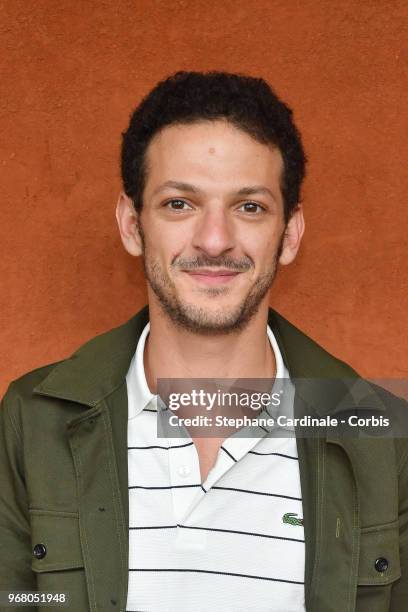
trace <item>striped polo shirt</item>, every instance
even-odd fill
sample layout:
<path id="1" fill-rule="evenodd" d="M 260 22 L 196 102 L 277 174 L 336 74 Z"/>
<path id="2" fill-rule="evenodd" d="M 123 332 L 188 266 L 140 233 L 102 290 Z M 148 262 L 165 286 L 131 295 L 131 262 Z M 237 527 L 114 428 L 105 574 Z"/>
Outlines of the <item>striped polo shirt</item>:
<path id="1" fill-rule="evenodd" d="M 143 359 L 145 342 L 150 328 L 149 322 L 142 332 L 126 378 L 128 398 L 129 565 L 127 611 L 148 612 L 264 612 L 304 612 L 304 536 L 301 492 L 296 441 L 294 437 L 268 437 L 268 431 L 257 428 L 259 437 L 240 437 L 235 434 L 225 439 L 220 447 L 216 461 L 205 481 L 201 482 L 199 456 L 192 438 L 157 438 L 157 396 L 151 393 L 146 381 Z M 276 379 L 287 379 L 292 392 L 284 395 L 290 403 L 289 410 L 293 414 L 294 388 L 272 331 L 268 325 L 267 332 L 276 360 Z"/>

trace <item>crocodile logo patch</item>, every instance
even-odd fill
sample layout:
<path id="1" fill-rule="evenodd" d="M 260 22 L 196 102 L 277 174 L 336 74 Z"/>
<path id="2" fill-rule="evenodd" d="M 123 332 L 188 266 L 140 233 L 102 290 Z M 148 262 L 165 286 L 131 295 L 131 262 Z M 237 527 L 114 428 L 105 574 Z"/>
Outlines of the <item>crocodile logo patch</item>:
<path id="1" fill-rule="evenodd" d="M 284 523 L 296 526 L 303 526 L 303 520 L 302 518 L 298 518 L 297 513 L 285 513 L 282 518 L 283 523 Z"/>

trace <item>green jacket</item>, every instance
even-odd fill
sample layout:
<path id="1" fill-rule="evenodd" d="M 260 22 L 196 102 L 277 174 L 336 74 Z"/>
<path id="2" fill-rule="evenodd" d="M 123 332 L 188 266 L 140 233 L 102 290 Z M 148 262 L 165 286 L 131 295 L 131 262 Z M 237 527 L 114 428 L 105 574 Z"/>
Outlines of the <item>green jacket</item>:
<path id="1" fill-rule="evenodd" d="M 30 372 L 11 384 L 2 402 L 0 440 L 0 590 L 33 590 L 68 593 L 71 600 L 66 612 L 115 612 L 126 608 L 128 572 L 127 394 L 125 377 L 139 337 L 149 317 L 148 306 L 125 324 L 89 341 L 70 358 Z M 377 438 L 353 439 L 330 433 L 321 438 L 297 438 L 303 505 L 306 548 L 305 571 L 306 606 L 308 612 L 403 612 L 408 610 L 408 439 Z M 285 362 L 292 377 L 328 378 L 358 377 L 349 366 L 333 357 L 276 312 L 269 309 L 269 323 L 279 344 Z M 342 392 L 335 398 L 312 387 L 296 388 L 295 412 L 302 406 L 318 415 L 337 413 Z M 387 410 L 387 403 L 403 401 L 379 387 L 370 387 L 369 403 L 381 411 Z M 47 554 L 41 559 L 32 555 L 35 544 L 45 544 Z M 379 557 L 387 560 L 389 566 L 381 574 L 374 566 Z M 48 610 L 40 606 L 24 610 Z M 2 606 L 1 611 L 16 609 Z"/>

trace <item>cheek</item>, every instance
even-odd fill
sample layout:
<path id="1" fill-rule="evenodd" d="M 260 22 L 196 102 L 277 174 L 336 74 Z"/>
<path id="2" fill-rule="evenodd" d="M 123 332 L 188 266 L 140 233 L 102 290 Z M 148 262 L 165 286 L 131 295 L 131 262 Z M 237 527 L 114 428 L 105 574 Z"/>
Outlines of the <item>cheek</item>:
<path id="1" fill-rule="evenodd" d="M 280 235 L 274 232 L 270 232 L 263 236 L 258 234 L 257 239 L 254 243 L 247 244 L 247 253 L 255 263 L 256 267 L 263 270 L 269 270 L 276 257 L 279 246 L 280 239 Z"/>
<path id="2" fill-rule="evenodd" d="M 258 228 L 258 231 L 255 231 L 251 229 L 242 234 L 240 242 L 240 248 L 256 260 L 263 259 L 272 251 L 275 240 L 274 232 Z"/>
<path id="3" fill-rule="evenodd" d="M 176 236 L 170 232 L 159 231 L 156 233 L 150 234 L 148 239 L 145 240 L 146 246 L 146 253 L 149 259 L 153 259 L 157 262 L 161 262 L 162 267 L 169 268 L 176 258 L 188 252 L 185 248 L 186 235 L 183 236 L 183 242 L 181 241 L 181 237 Z"/>
<path id="4" fill-rule="evenodd" d="M 154 244 L 152 245 L 159 254 L 160 252 L 160 257 L 168 263 L 170 263 L 178 256 L 185 254 L 189 252 L 189 248 L 191 233 L 187 227 L 182 227 L 174 223 L 170 224 L 163 224 L 162 226 L 158 225 L 154 237 Z"/>

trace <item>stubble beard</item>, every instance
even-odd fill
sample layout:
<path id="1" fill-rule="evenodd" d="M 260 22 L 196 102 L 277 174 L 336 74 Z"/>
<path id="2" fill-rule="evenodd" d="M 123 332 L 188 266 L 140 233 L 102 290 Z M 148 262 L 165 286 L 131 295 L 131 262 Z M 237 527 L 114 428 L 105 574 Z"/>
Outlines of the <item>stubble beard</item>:
<path id="1" fill-rule="evenodd" d="M 148 283 L 156 296 L 163 311 L 177 327 L 195 334 L 206 336 L 214 335 L 238 333 L 244 329 L 257 312 L 262 301 L 269 291 L 275 279 L 278 267 L 278 260 L 282 250 L 283 234 L 273 260 L 271 269 L 258 278 L 245 298 L 236 307 L 229 309 L 222 307 L 210 311 L 194 304 L 181 302 L 178 297 L 175 285 L 168 276 L 164 273 L 160 264 L 150 258 L 142 229 L 139 225 L 139 230 L 142 242 L 142 257 L 144 272 Z M 214 287 L 207 287 L 206 295 L 215 300 L 226 289 Z"/>

